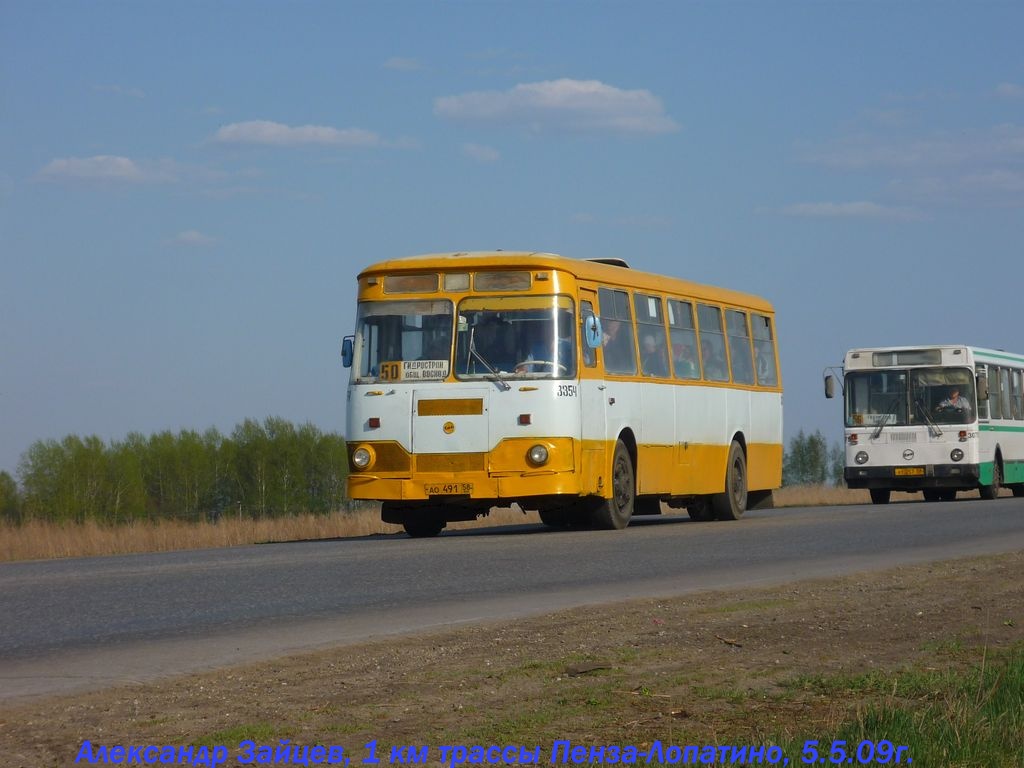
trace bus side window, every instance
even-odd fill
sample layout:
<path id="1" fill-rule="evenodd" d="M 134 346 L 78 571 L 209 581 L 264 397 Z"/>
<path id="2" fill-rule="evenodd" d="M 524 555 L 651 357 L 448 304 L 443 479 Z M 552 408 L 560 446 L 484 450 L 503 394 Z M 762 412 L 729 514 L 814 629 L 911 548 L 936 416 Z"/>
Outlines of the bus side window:
<path id="1" fill-rule="evenodd" d="M 700 369 L 696 351 L 696 334 L 691 303 L 669 299 L 668 304 L 668 317 L 670 329 L 670 338 L 674 376 L 678 379 L 700 379 Z"/>
<path id="2" fill-rule="evenodd" d="M 721 311 L 718 307 L 702 304 L 698 304 L 698 320 L 702 362 L 705 380 L 716 381 L 729 381 L 728 365 L 725 353 L 725 345 L 722 324 Z"/>
<path id="3" fill-rule="evenodd" d="M 754 375 L 751 351 L 751 344 L 747 327 L 747 318 L 745 312 L 734 310 L 726 310 L 727 332 L 733 382 L 744 384 L 754 384 Z"/>
<path id="4" fill-rule="evenodd" d="M 636 375 L 637 367 L 632 317 L 628 295 L 625 291 L 599 288 L 599 298 L 602 328 L 604 332 L 603 349 L 604 366 L 606 373 L 625 375 Z"/>
<path id="5" fill-rule="evenodd" d="M 755 363 L 755 370 L 757 377 L 757 383 L 762 386 L 778 386 L 774 340 L 770 318 L 761 314 L 753 313 L 751 317 L 754 341 Z"/>
<path id="6" fill-rule="evenodd" d="M 634 305 L 640 339 L 641 369 L 642 375 L 663 378 L 669 376 L 669 370 L 666 335 L 661 297 L 639 294 L 634 294 Z"/>

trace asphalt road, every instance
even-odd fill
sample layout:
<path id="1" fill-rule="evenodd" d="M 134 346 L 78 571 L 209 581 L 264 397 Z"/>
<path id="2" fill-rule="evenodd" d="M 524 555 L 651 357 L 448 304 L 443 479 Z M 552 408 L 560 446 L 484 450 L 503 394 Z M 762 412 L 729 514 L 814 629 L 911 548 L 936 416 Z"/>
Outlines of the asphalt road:
<path id="1" fill-rule="evenodd" d="M 76 691 L 159 677 L 463 622 L 523 617 L 565 608 L 639 597 L 668 596 L 708 589 L 772 584 L 920 562 L 1024 549 L 1024 499 L 1004 498 L 999 500 L 786 509 L 753 512 L 733 523 L 693 523 L 684 517 L 638 518 L 624 531 L 550 531 L 537 524 L 447 533 L 436 539 L 414 540 L 400 535 L 129 556 L 0 564 L 0 700 Z"/>

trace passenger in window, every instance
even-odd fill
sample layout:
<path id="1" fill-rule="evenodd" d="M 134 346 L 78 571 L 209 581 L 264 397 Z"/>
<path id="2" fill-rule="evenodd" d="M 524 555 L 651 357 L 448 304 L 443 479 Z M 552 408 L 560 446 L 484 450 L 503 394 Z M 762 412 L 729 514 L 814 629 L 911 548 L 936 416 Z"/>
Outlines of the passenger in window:
<path id="1" fill-rule="evenodd" d="M 678 355 L 675 359 L 675 369 L 677 378 L 699 378 L 699 373 L 698 368 L 692 347 L 686 343 L 680 346 Z"/>
<path id="2" fill-rule="evenodd" d="M 621 320 L 608 319 L 604 321 L 603 344 L 606 370 L 619 373 L 635 373 L 635 354 L 632 348 L 632 341 L 631 334 L 625 331 Z"/>
<path id="3" fill-rule="evenodd" d="M 949 390 L 949 396 L 936 407 L 936 411 L 948 408 L 963 412 L 964 415 L 969 415 L 971 412 L 971 406 L 968 400 L 960 395 L 959 388 L 954 386 Z"/>
<path id="4" fill-rule="evenodd" d="M 704 364 L 705 378 L 709 380 L 724 381 L 728 380 L 728 373 L 725 360 L 720 345 L 715 345 L 707 340 L 703 340 L 701 345 Z"/>
<path id="5" fill-rule="evenodd" d="M 654 335 L 647 334 L 642 337 L 642 358 L 641 363 L 643 375 L 663 377 L 668 376 L 668 366 L 664 346 L 660 345 Z"/>

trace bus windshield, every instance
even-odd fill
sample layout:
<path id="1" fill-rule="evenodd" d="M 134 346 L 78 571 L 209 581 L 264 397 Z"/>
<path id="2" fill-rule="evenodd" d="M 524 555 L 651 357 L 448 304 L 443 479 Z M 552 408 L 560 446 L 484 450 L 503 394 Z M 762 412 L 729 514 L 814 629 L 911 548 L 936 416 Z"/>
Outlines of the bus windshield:
<path id="1" fill-rule="evenodd" d="M 445 300 L 413 300 L 360 302 L 357 311 L 353 368 L 360 384 L 382 380 L 427 379 L 439 380 L 447 377 L 451 358 L 453 315 L 453 303 Z"/>
<path id="2" fill-rule="evenodd" d="M 459 304 L 457 334 L 455 348 L 455 376 L 461 379 L 513 376 L 517 378 L 572 378 L 576 373 L 575 329 L 572 299 L 563 296 L 518 297 L 468 297 Z"/>
<path id="3" fill-rule="evenodd" d="M 967 368 L 916 368 L 899 370 L 858 371 L 849 373 L 846 378 L 846 427 L 887 425 L 900 426 L 924 424 L 964 424 L 974 420 L 977 412 L 973 374 Z"/>

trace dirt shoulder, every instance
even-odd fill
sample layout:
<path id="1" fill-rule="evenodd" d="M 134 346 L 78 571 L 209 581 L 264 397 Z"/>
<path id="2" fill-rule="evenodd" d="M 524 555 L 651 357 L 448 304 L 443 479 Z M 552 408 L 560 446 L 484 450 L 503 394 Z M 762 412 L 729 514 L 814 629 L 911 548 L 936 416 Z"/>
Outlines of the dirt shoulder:
<path id="1" fill-rule="evenodd" d="M 375 739 L 384 765 L 390 745 L 430 746 L 431 763 L 437 765 L 439 745 L 550 745 L 558 738 L 581 744 L 647 744 L 656 739 L 678 744 L 764 743 L 763 739 L 812 730 L 825 741 L 858 710 L 858 700 L 835 700 L 800 682 L 830 675 L 966 667 L 1024 640 L 1024 552 L 1004 556 L 943 562 L 768 588 L 726 591 L 568 611 L 534 619 L 481 625 L 390 639 L 153 683 L 0 708 L 0 764 L 10 766 L 72 765 L 85 739 L 96 745 L 226 745 L 233 751 L 246 738 L 271 747 L 288 738 L 295 745 L 342 745 L 355 765 L 366 756 L 365 744 Z"/>

